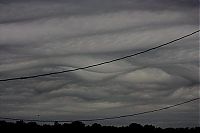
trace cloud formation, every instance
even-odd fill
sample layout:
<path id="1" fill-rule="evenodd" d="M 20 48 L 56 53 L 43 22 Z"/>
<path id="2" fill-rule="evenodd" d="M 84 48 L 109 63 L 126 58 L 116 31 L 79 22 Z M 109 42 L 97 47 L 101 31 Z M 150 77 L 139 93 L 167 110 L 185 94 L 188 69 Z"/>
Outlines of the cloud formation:
<path id="1" fill-rule="evenodd" d="M 55 1 L 51 0 L 14 0 L 16 1 L 8 0 L 4 1 L 0 1 L 0 79 L 4 78 L 45 73 L 76 68 L 98 63 L 140 51 L 169 41 L 199 29 L 199 20 L 198 10 L 199 1 L 195 0 L 163 0 L 162 2 L 158 0 L 151 0 L 147 1 L 141 0 L 59 0 Z M 199 44 L 198 34 L 191 37 L 177 42 L 173 45 L 132 58 L 117 62 L 75 72 L 19 81 L 6 82 L 0 84 L 0 115 L 21 118 L 36 118 L 37 114 L 41 114 L 41 119 L 70 119 L 93 118 L 128 114 L 148 110 L 169 105 L 192 98 L 198 97 L 199 89 Z M 199 117 L 198 110 L 198 103 L 183 105 L 178 109 L 174 109 L 155 114 L 133 118 L 105 122 L 104 124 L 125 124 L 133 121 L 143 123 L 151 123 L 160 126 L 197 126 Z M 184 114 L 185 120 L 180 118 Z"/>

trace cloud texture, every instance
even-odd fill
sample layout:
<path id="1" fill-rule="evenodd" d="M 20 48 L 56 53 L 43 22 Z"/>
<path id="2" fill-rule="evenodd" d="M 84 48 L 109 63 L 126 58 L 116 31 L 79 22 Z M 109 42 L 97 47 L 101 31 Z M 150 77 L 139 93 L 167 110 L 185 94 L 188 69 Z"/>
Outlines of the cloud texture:
<path id="1" fill-rule="evenodd" d="M 169 41 L 199 29 L 199 0 L 193 0 L 125 0 L 28 0 L 0 0 L 0 79 L 4 78 L 45 73 L 81 67 L 109 60 L 147 49 L 152 47 Z M 180 41 L 161 49 L 121 61 L 75 72 L 26 80 L 0 83 L 0 116 L 35 119 L 38 114 L 42 115 L 40 119 L 62 119 L 72 120 L 86 118 L 92 118 L 114 116 L 139 112 L 162 107 L 193 98 L 198 97 L 199 93 L 199 34 Z M 122 125 L 132 122 L 147 123 L 154 124 L 165 127 L 172 126 L 197 126 L 199 119 L 199 104 L 196 102 L 155 114 L 103 122 L 107 124 Z"/>

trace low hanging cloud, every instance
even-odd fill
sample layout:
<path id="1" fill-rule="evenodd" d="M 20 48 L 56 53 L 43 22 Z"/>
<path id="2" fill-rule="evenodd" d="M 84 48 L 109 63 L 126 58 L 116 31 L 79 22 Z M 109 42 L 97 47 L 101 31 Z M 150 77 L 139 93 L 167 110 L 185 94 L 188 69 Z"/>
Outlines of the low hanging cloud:
<path id="1" fill-rule="evenodd" d="M 12 77 L 32 75 L 59 71 L 77 68 L 110 60 L 123 56 L 134 53 L 162 44 L 199 29 L 198 0 L 163 0 L 162 2 L 158 0 L 151 0 L 147 1 L 141 0 L 59 0 L 55 1 L 49 0 L 8 0 L 4 1 L 0 1 L 0 79 Z M 33 79 L 4 82 L 0 83 L 0 116 L 16 117 L 21 118 L 36 118 L 37 114 L 41 114 L 41 119 L 59 119 L 74 120 L 84 118 L 108 117 L 145 111 L 173 104 L 182 101 L 197 97 L 199 93 L 199 37 L 197 34 L 187 38 L 176 42 L 169 46 L 127 59 L 100 66 L 74 72 L 42 77 Z M 105 124 L 123 125 L 134 121 L 135 122 L 153 124 L 166 127 L 171 126 L 198 126 L 198 103 L 183 105 L 177 109 L 168 110 L 161 113 L 138 117 L 105 122 Z M 182 118 L 183 112 L 185 119 L 178 123 L 177 119 Z M 171 116 L 173 110 L 176 115 Z"/>

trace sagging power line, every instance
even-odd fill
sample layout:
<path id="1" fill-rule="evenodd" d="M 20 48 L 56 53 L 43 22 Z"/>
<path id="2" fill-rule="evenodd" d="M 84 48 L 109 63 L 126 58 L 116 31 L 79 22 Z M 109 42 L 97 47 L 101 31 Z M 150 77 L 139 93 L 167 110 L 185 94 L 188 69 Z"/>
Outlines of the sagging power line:
<path id="1" fill-rule="evenodd" d="M 168 106 L 161 108 L 156 109 L 148 111 L 141 112 L 132 114 L 123 115 L 111 117 L 100 118 L 92 119 L 87 119 L 71 120 L 47 120 L 31 119 L 33 120 L 29 119 L 22 119 L 7 117 L 0 117 L 0 119 L 5 120 L 19 121 L 22 120 L 28 122 L 50 122 L 48 123 L 54 122 L 58 122 L 65 123 L 77 121 L 86 122 L 101 121 L 107 120 L 118 119 L 127 117 L 131 117 L 141 115 L 150 113 L 157 112 L 164 110 L 166 110 L 172 108 L 188 103 L 195 101 L 200 99 L 199 97 L 195 98 L 194 98 L 183 102 Z"/>
<path id="2" fill-rule="evenodd" d="M 196 30 L 198 31 L 195 31 L 191 33 L 178 38 L 163 44 L 147 49 L 136 53 L 121 57 L 113 59 L 112 60 L 99 63 L 86 66 L 73 69 L 60 71 L 47 73 L 34 75 L 30 76 L 26 76 L 18 77 L 10 78 L 0 79 L 0 82 L 4 82 L 9 81 L 17 80 L 30 79 L 34 78 L 47 76 L 51 75 L 55 75 L 58 74 L 71 72 L 81 70 L 90 68 L 103 65 L 106 64 L 107 64 L 121 60 L 132 57 L 145 53 L 146 53 L 153 50 L 166 46 L 172 43 L 176 42 L 185 38 L 193 35 L 199 32 L 200 32 L 200 30 Z"/>

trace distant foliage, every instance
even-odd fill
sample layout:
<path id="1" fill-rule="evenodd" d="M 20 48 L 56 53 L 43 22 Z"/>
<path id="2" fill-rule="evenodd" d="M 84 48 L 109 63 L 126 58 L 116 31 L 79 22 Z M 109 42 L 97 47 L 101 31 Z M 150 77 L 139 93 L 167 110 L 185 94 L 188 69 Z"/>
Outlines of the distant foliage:
<path id="1" fill-rule="evenodd" d="M 12 122 L 0 121 L 0 132 L 6 130 L 12 130 L 16 131 L 17 129 L 21 130 L 34 131 L 32 130 L 50 131 L 54 131 L 52 130 L 59 131 L 59 130 L 66 131 L 91 131 L 95 132 L 102 131 L 112 131 L 131 132 L 143 132 L 166 133 L 200 133 L 200 127 L 188 128 L 165 128 L 165 129 L 153 126 L 154 125 L 147 125 L 143 126 L 139 124 L 135 123 L 130 124 L 129 126 L 123 127 L 105 126 L 103 126 L 97 123 L 95 123 L 91 125 L 86 125 L 83 123 L 79 121 L 76 121 L 71 123 L 67 123 L 61 124 L 57 122 L 56 122 L 52 125 L 42 124 L 44 125 L 39 124 L 35 122 L 30 122 L 26 123 L 23 121 L 18 121 L 14 123 Z"/>

